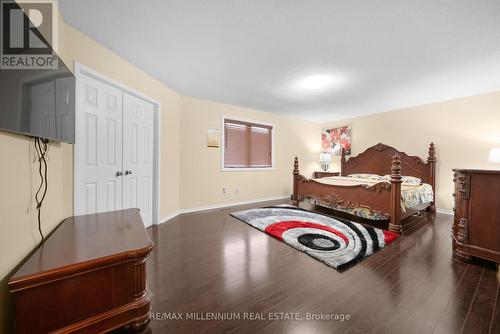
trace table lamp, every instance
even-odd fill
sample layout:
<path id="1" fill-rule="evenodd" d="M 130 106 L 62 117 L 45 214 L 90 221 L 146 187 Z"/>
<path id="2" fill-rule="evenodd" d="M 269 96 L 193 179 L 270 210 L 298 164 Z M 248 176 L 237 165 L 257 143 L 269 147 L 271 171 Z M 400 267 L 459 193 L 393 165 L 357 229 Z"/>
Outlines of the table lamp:
<path id="1" fill-rule="evenodd" d="M 319 157 L 319 161 L 321 164 L 321 169 L 326 172 L 327 171 L 329 167 L 329 163 L 332 161 L 332 157 L 331 153 L 323 152 L 321 152 Z"/>
<path id="2" fill-rule="evenodd" d="M 500 148 L 492 148 L 490 151 L 489 157 L 488 161 L 491 163 L 500 163 Z"/>

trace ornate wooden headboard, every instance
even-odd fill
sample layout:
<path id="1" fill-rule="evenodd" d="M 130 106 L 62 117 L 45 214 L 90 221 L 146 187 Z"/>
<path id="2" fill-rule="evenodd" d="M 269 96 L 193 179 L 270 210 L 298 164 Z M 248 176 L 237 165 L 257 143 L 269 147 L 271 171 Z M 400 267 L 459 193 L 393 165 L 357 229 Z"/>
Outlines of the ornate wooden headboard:
<path id="1" fill-rule="evenodd" d="M 401 174 L 407 176 L 412 176 L 420 178 L 425 183 L 431 184 L 435 190 L 435 167 L 436 161 L 435 148 L 432 142 L 429 147 L 429 154 L 427 162 L 416 156 L 411 156 L 399 151 L 392 147 L 380 143 L 367 149 L 362 153 L 347 160 L 343 151 L 342 153 L 341 166 L 341 175 L 345 176 L 356 173 L 367 173 L 383 175 L 391 174 L 391 166 L 395 155 L 399 155 L 401 162 Z"/>

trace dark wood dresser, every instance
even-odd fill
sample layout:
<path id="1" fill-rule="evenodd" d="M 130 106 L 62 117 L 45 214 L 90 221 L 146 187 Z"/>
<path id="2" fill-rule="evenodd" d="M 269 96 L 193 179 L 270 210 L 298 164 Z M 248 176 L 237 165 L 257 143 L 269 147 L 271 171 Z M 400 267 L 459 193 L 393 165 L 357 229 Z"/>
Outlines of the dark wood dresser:
<path id="1" fill-rule="evenodd" d="M 137 209 L 129 209 L 105 213 L 73 217 L 65 219 L 9 280 L 9 287 L 14 299 L 14 327 L 16 333 L 103 333 L 117 328 L 128 327 L 133 330 L 143 330 L 149 322 L 150 301 L 151 297 L 146 288 L 146 259 L 154 244 L 149 238 Z"/>
<path id="2" fill-rule="evenodd" d="M 454 169 L 454 175 L 455 189 L 454 193 L 455 201 L 455 210 L 454 222 L 452 230 L 453 248 L 456 255 L 460 258 L 467 261 L 473 257 L 477 257 L 500 263 L 500 171 L 458 169 Z"/>
<path id="3" fill-rule="evenodd" d="M 340 176 L 340 172 L 321 171 L 315 171 L 314 174 L 313 178 L 331 177 L 332 176 Z"/>

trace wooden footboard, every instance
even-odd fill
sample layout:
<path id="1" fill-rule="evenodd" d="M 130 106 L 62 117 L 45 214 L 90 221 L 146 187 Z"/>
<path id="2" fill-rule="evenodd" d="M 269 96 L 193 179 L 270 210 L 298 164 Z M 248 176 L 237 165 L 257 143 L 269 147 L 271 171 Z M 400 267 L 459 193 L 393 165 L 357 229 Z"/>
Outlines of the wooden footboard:
<path id="1" fill-rule="evenodd" d="M 392 147 L 379 143 L 367 149 L 357 156 L 346 159 L 345 152 L 342 150 L 341 165 L 341 176 L 359 173 L 366 173 L 384 175 L 390 173 L 390 182 L 382 182 L 372 185 L 341 186 L 324 184 L 300 175 L 298 159 L 295 157 L 293 173 L 293 188 L 292 201 L 294 205 L 298 205 L 300 201 L 310 200 L 324 206 L 337 208 L 341 210 L 362 207 L 377 215 L 389 219 L 389 230 L 401 234 L 401 220 L 420 210 L 426 209 L 430 211 L 435 211 L 436 151 L 433 142 L 429 147 L 427 162 L 416 156 L 411 156 Z M 404 169 L 404 175 L 420 178 L 423 182 L 431 185 L 434 192 L 434 197 L 432 203 L 425 203 L 413 208 L 409 209 L 404 213 L 401 212 L 401 197 L 402 169 Z"/>
<path id="2" fill-rule="evenodd" d="M 293 175 L 293 187 L 292 204 L 298 206 L 299 202 L 307 200 L 312 201 L 324 206 L 342 209 L 350 209 L 362 207 L 379 216 L 384 216 L 389 222 L 389 230 L 401 234 L 401 163 L 399 155 L 397 153 L 393 158 L 391 170 L 391 178 L 390 183 L 386 182 L 380 182 L 373 185 L 366 185 L 344 186 L 324 184 L 312 179 L 307 178 L 300 174 L 299 167 L 298 158 L 295 156 Z"/>

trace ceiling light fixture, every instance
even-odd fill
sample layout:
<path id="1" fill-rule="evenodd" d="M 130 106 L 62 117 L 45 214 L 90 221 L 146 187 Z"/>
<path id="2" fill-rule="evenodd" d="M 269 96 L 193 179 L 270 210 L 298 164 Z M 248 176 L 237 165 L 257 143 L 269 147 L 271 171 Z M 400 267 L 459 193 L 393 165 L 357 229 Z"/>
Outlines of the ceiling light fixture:
<path id="1" fill-rule="evenodd" d="M 311 75 L 301 80 L 297 83 L 298 88 L 308 90 L 318 90 L 330 86 L 333 82 L 334 81 L 332 77 L 328 75 L 318 74 L 314 74 L 316 75 Z"/>

